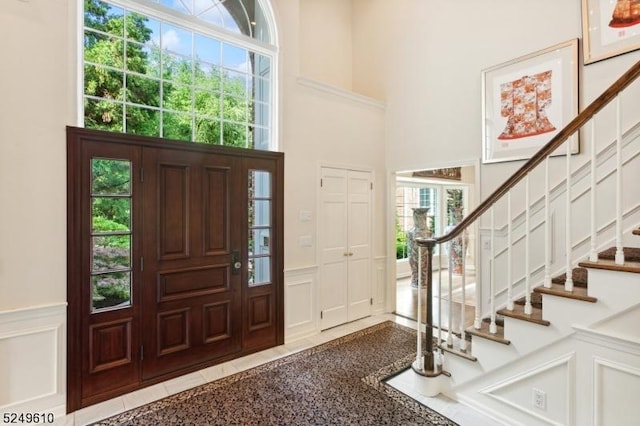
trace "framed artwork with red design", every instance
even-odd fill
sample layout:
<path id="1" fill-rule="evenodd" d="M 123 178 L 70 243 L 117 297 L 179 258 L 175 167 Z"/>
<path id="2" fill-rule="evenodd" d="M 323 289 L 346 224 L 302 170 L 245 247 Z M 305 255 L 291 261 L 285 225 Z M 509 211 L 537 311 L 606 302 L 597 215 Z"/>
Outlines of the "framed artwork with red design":
<path id="1" fill-rule="evenodd" d="M 529 159 L 571 121 L 578 114 L 578 39 L 573 39 L 566 42 L 538 51 L 492 67 L 482 71 L 482 117 L 483 163 L 489 163 Z M 552 155 L 564 155 L 567 151 L 566 145 L 570 145 L 570 151 L 573 155 L 579 152 L 579 135 L 575 134 L 564 144 L 555 151 Z"/>
<path id="2" fill-rule="evenodd" d="M 640 49 L 640 0 L 582 0 L 582 23 L 584 63 L 588 64 Z"/>

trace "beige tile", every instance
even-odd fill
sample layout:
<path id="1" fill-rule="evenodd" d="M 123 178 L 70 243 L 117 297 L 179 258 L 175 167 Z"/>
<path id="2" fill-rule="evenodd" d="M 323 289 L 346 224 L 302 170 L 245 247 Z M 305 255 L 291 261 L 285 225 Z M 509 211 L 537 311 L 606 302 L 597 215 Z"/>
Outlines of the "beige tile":
<path id="1" fill-rule="evenodd" d="M 124 412 L 125 408 L 123 397 L 119 397 L 78 410 L 74 412 L 74 425 L 79 426 L 83 426 L 108 417 Z"/>
<path id="2" fill-rule="evenodd" d="M 281 345 L 261 352 L 260 353 L 261 356 L 264 357 L 267 362 L 273 361 L 292 354 L 290 350 L 283 345 Z"/>
<path id="3" fill-rule="evenodd" d="M 138 407 L 163 398 L 169 395 L 164 385 L 161 383 L 124 395 L 123 397 L 125 408 L 127 410 Z"/>
<path id="4" fill-rule="evenodd" d="M 285 344 L 284 346 L 292 353 L 295 353 L 305 349 L 307 349 L 314 346 L 313 342 L 307 338 L 302 338 L 304 339 L 298 339 Z"/>
<path id="5" fill-rule="evenodd" d="M 227 363 L 220 364 L 207 368 L 200 370 L 199 372 L 202 376 L 206 382 L 209 382 L 217 380 L 239 372 L 239 370 L 233 366 L 230 362 L 225 362 Z"/>
<path id="6" fill-rule="evenodd" d="M 74 426 L 75 422 L 75 413 L 71 413 L 64 416 L 60 416 L 55 418 L 53 423 L 52 424 L 56 426 Z"/>
<path id="7" fill-rule="evenodd" d="M 328 342 L 337 338 L 338 336 L 335 335 L 329 332 L 323 332 L 316 335 L 308 337 L 308 340 L 312 342 L 313 346 L 315 346 Z"/>
<path id="8" fill-rule="evenodd" d="M 246 356 L 230 361 L 231 363 L 237 370 L 242 371 L 261 365 L 267 362 L 268 360 L 267 358 L 261 355 L 261 353 L 257 353 L 250 355 Z"/>
<path id="9" fill-rule="evenodd" d="M 194 372 L 180 377 L 163 382 L 167 392 L 170 395 L 178 393 L 183 391 L 206 383 L 206 381 L 202 375 L 198 372 Z"/>

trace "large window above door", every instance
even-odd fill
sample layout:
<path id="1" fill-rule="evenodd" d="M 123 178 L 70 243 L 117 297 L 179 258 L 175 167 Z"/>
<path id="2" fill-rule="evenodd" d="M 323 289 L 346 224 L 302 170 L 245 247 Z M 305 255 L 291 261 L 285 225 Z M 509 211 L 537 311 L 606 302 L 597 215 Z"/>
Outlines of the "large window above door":
<path id="1" fill-rule="evenodd" d="M 156 0 L 151 2 L 139 0 L 84 0 L 83 30 L 82 106 L 84 126 L 89 128 L 212 144 L 267 150 L 275 150 L 274 117 L 275 47 L 267 15 L 259 0 Z"/>

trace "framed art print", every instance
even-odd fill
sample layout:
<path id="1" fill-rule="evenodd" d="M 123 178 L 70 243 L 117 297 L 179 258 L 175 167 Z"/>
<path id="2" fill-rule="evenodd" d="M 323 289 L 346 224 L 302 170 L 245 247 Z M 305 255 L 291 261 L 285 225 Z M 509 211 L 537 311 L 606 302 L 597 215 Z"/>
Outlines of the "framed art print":
<path id="1" fill-rule="evenodd" d="M 584 63 L 588 64 L 629 52 L 640 48 L 640 0 L 582 0 L 582 26 L 584 45 Z"/>
<path id="2" fill-rule="evenodd" d="M 577 115 L 578 111 L 578 39 L 574 39 L 487 69 L 482 71 L 482 113 L 483 163 L 488 163 L 529 159 Z M 579 152 L 579 141 L 577 134 L 568 140 L 572 154 Z M 566 151 L 565 144 L 555 151 L 553 155 L 563 155 Z"/>

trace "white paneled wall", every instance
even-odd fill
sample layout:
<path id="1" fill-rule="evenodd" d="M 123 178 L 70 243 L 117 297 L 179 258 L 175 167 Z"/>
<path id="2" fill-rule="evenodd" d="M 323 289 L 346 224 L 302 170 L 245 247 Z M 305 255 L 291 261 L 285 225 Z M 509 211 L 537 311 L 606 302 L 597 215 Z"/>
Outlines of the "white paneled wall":
<path id="1" fill-rule="evenodd" d="M 312 335 L 320 332 L 319 325 L 319 309 L 317 301 L 318 281 L 318 269 L 316 265 L 307 267 L 285 270 L 285 341 L 289 342 L 296 339 Z M 371 298 L 373 298 L 372 315 L 379 314 L 385 312 L 387 297 L 387 258 L 383 256 L 374 257 L 372 264 Z"/>
<path id="2" fill-rule="evenodd" d="M 0 311 L 0 412 L 25 412 L 52 413 L 57 416 L 64 415 L 65 411 L 66 369 L 66 304 L 51 305 L 10 311 Z"/>
<path id="3" fill-rule="evenodd" d="M 317 266 L 299 268 L 285 271 L 285 341 L 287 342 L 311 334 L 316 333 L 318 324 L 316 291 L 317 287 Z"/>

